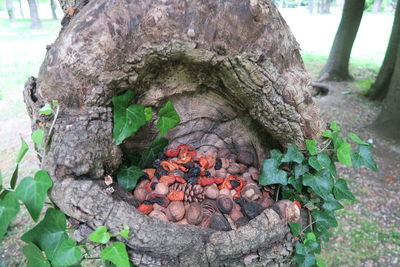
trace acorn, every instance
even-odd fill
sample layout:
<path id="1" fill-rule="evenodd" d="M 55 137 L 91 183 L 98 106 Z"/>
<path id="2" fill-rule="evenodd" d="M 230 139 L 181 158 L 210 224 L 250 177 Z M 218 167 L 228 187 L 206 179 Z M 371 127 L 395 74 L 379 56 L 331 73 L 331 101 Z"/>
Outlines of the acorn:
<path id="1" fill-rule="evenodd" d="M 250 167 L 248 170 L 248 171 L 251 175 L 253 180 L 256 181 L 258 181 L 259 177 L 259 171 L 258 169 L 254 167 Z"/>
<path id="2" fill-rule="evenodd" d="M 262 196 L 262 194 L 258 186 L 253 184 L 249 184 L 244 187 L 241 192 L 241 196 L 245 198 L 250 201 L 254 201 L 258 199 Z"/>
<path id="3" fill-rule="evenodd" d="M 261 214 L 264 209 L 263 208 L 261 205 L 255 202 L 245 202 L 241 205 L 242 207 L 241 212 L 250 220 Z"/>
<path id="4" fill-rule="evenodd" d="M 168 194 L 169 190 L 168 186 L 166 184 L 162 183 L 157 183 L 157 186 L 156 184 L 154 192 L 158 194 L 164 195 Z"/>
<path id="5" fill-rule="evenodd" d="M 203 212 L 201 206 L 198 202 L 194 202 L 190 204 L 186 211 L 185 217 L 188 223 L 191 224 L 195 225 L 200 224 L 203 218 Z"/>
<path id="6" fill-rule="evenodd" d="M 229 196 L 225 195 L 221 195 L 217 197 L 217 201 L 216 199 L 218 209 L 224 214 L 229 214 L 231 211 L 233 207 L 234 202 L 233 201 Z"/>
<path id="7" fill-rule="evenodd" d="M 227 231 L 232 230 L 232 229 L 229 223 L 224 216 L 215 214 L 214 213 L 211 217 L 210 225 L 209 227 L 215 230 L 220 231 Z"/>
<path id="8" fill-rule="evenodd" d="M 139 202 L 143 202 L 145 200 L 148 193 L 146 189 L 143 187 L 137 187 L 134 191 L 134 198 L 138 200 Z M 146 182 L 148 182 L 147 180 Z"/>
<path id="9" fill-rule="evenodd" d="M 238 163 L 234 162 L 231 162 L 228 168 L 227 167 L 227 172 L 231 174 L 239 174 L 241 171 L 241 167 Z"/>
<path id="10" fill-rule="evenodd" d="M 205 194 L 207 198 L 211 199 L 215 199 L 217 198 L 219 194 L 219 190 L 216 184 L 211 184 L 213 185 L 208 186 L 205 191 Z"/>
<path id="11" fill-rule="evenodd" d="M 234 221 L 235 221 L 244 216 L 242 212 L 239 210 L 233 209 L 230 214 L 231 219 Z"/>
<path id="12" fill-rule="evenodd" d="M 290 221 L 294 222 L 298 222 L 300 218 L 300 210 L 298 206 L 293 202 L 289 200 L 281 200 L 277 202 L 271 207 L 280 215 L 280 217 L 286 222 Z"/>
<path id="13" fill-rule="evenodd" d="M 175 222 L 179 221 L 184 218 L 185 212 L 185 208 L 182 201 L 172 201 L 166 210 L 166 215 L 169 221 L 171 221 Z"/>
<path id="14" fill-rule="evenodd" d="M 231 191 L 229 189 L 225 188 L 223 190 L 222 188 L 219 192 L 219 195 L 224 195 L 231 196 Z"/>
<path id="15" fill-rule="evenodd" d="M 167 216 L 161 211 L 157 210 L 153 210 L 149 215 L 151 217 L 153 217 L 159 219 L 163 221 L 168 221 Z"/>

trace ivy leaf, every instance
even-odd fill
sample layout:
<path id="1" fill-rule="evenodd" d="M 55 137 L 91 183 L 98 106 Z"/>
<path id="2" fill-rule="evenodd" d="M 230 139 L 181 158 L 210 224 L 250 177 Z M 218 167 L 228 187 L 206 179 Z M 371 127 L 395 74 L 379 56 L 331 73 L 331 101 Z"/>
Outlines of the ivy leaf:
<path id="1" fill-rule="evenodd" d="M 132 166 L 128 167 L 124 165 L 117 171 L 117 174 L 118 184 L 128 191 L 130 191 L 135 188 L 136 184 L 140 177 L 144 175 L 144 173 L 140 168 L 136 166 Z"/>
<path id="2" fill-rule="evenodd" d="M 315 221 L 316 227 L 318 231 L 323 232 L 327 232 L 329 228 L 334 227 L 336 227 L 338 225 L 334 214 L 333 212 L 327 211 L 313 210 L 311 213 Z"/>
<path id="3" fill-rule="evenodd" d="M 359 136 L 354 133 L 350 132 L 349 134 L 348 132 L 348 137 L 350 138 L 355 142 L 361 145 L 366 145 L 368 146 L 369 144 L 363 141 Z"/>
<path id="4" fill-rule="evenodd" d="M 319 171 L 323 169 L 323 168 L 320 164 L 316 156 L 311 156 L 313 157 L 310 157 L 308 161 L 309 165 L 313 167 L 315 170 Z"/>
<path id="5" fill-rule="evenodd" d="M 49 208 L 46 212 L 45 216 L 41 222 L 40 222 L 33 228 L 24 234 L 20 239 L 27 243 L 31 242 L 36 245 L 42 250 L 46 253 L 47 258 L 52 261 L 61 245 L 64 241 L 69 239 L 67 234 L 65 233 L 66 225 L 66 218 L 64 214 L 60 211 L 53 208 Z"/>
<path id="6" fill-rule="evenodd" d="M 11 189 L 15 189 L 16 183 L 17 183 L 18 175 L 19 168 L 19 164 L 17 164 L 15 169 L 14 170 L 14 171 L 10 180 L 10 185 Z"/>
<path id="7" fill-rule="evenodd" d="M 263 167 L 263 171 L 261 174 L 259 178 L 259 184 L 265 186 L 265 185 L 276 184 L 287 185 L 287 173 L 284 171 L 277 168 L 277 164 L 279 165 L 276 159 L 272 158 L 270 159 L 264 160 Z"/>
<path id="8" fill-rule="evenodd" d="M 126 239 L 129 237 L 129 233 L 130 231 L 129 227 L 125 225 L 123 231 L 122 229 L 119 233 L 120 236 Z"/>
<path id="9" fill-rule="evenodd" d="M 119 145 L 125 139 L 130 136 L 134 133 L 142 126 L 146 123 L 146 120 L 144 112 L 144 107 L 140 105 L 136 104 L 128 106 L 133 97 L 132 91 L 127 91 L 126 93 L 120 96 L 116 96 L 112 98 L 112 100 L 114 107 L 114 120 L 113 137 L 116 141 L 116 144 Z"/>
<path id="10" fill-rule="evenodd" d="M 282 162 L 295 162 L 301 164 L 304 159 L 304 155 L 300 152 L 298 150 L 297 146 L 293 145 L 289 145 L 288 148 L 287 152 L 282 160 Z"/>
<path id="11" fill-rule="evenodd" d="M 339 122 L 335 120 L 331 122 L 330 125 L 330 129 L 334 131 L 338 131 L 342 129 L 341 128 L 339 125 Z"/>
<path id="12" fill-rule="evenodd" d="M 20 209 L 20 206 L 14 192 L 6 192 L 4 198 L 0 200 L 0 242 L 3 238 L 6 232 L 8 227 L 18 213 Z"/>
<path id="13" fill-rule="evenodd" d="M 55 266 L 69 266 L 77 263 L 82 257 L 82 252 L 80 248 L 76 246 L 76 244 L 74 240 L 70 239 L 63 241 L 60 246 L 57 250 L 52 261 L 52 265 Z"/>
<path id="14" fill-rule="evenodd" d="M 303 175 L 307 172 L 309 171 L 309 169 L 308 164 L 296 164 L 295 168 L 294 169 L 295 177 L 297 178 Z"/>
<path id="15" fill-rule="evenodd" d="M 102 259 L 110 261 L 119 267 L 129 267 L 130 265 L 128 255 L 125 244 L 122 242 L 114 242 L 112 245 L 106 248 L 102 251 L 100 255 Z"/>
<path id="16" fill-rule="evenodd" d="M 288 222 L 288 224 L 291 230 L 291 232 L 293 235 L 294 236 L 298 236 L 301 232 L 302 228 L 301 225 L 293 222 Z"/>
<path id="17" fill-rule="evenodd" d="M 24 178 L 19 184 L 16 190 L 17 197 L 24 203 L 33 220 L 36 222 L 38 220 L 46 198 L 47 192 L 52 186 L 52 181 L 47 172 L 43 170 L 40 170 L 36 173 L 34 178 L 30 177 Z"/>
<path id="18" fill-rule="evenodd" d="M 349 143 L 345 142 L 344 142 L 338 147 L 337 152 L 338 160 L 343 164 L 351 167 L 352 166 L 351 155 L 351 146 Z"/>
<path id="19" fill-rule="evenodd" d="M 165 135 L 168 131 L 177 125 L 180 121 L 180 120 L 179 116 L 174 107 L 171 101 L 168 101 L 158 112 L 159 118 L 157 122 L 157 127 L 159 130 L 161 136 Z"/>
<path id="20" fill-rule="evenodd" d="M 280 166 L 282 159 L 284 155 L 278 150 L 276 149 L 274 149 L 270 151 L 271 157 L 271 159 L 275 159 L 275 165 L 277 169 Z"/>
<path id="21" fill-rule="evenodd" d="M 332 177 L 327 170 L 323 170 L 318 172 L 314 175 L 310 174 L 305 174 L 303 177 L 303 185 L 311 187 L 314 192 L 318 195 L 325 199 L 331 192 L 334 184 L 333 178 Z"/>
<path id="22" fill-rule="evenodd" d="M 321 134 L 323 135 L 321 136 L 328 138 L 332 138 L 332 134 L 331 130 L 327 130 Z"/>
<path id="23" fill-rule="evenodd" d="M 0 169 L 0 192 L 3 188 L 3 184 L 2 186 L 3 182 L 3 177 Z M 0 198 L 1 200 L 1 196 Z"/>
<path id="24" fill-rule="evenodd" d="M 151 107 L 148 107 L 144 108 L 145 117 L 146 121 L 150 121 L 152 118 L 152 109 Z"/>
<path id="25" fill-rule="evenodd" d="M 88 239 L 93 242 L 104 244 L 105 244 L 110 240 L 111 236 L 106 226 L 99 226 L 101 227 L 97 227 L 97 229 L 89 235 Z"/>
<path id="26" fill-rule="evenodd" d="M 340 137 L 338 133 L 333 133 L 332 136 L 333 143 L 334 147 L 334 149 L 338 149 L 341 145 L 341 144 L 345 143 L 345 140 L 341 137 Z"/>
<path id="27" fill-rule="evenodd" d="M 354 160 L 354 167 L 357 168 L 363 165 L 369 168 L 374 171 L 378 171 L 378 168 L 372 156 L 372 147 L 369 145 L 359 145 L 359 151 L 356 153 L 352 153 L 352 160 Z"/>
<path id="28" fill-rule="evenodd" d="M 324 204 L 322 206 L 325 210 L 332 211 L 339 210 L 344 208 L 338 200 L 331 194 L 329 194 L 324 201 Z"/>
<path id="29" fill-rule="evenodd" d="M 333 191 L 334 195 L 337 200 L 346 199 L 354 201 L 356 201 L 356 199 L 349 189 L 347 185 L 347 182 L 343 179 L 338 179 L 335 184 L 334 187 Z"/>
<path id="30" fill-rule="evenodd" d="M 304 244 L 308 250 L 314 253 L 320 253 L 321 248 L 320 245 L 320 244 L 316 238 L 315 234 L 312 232 L 306 234 L 306 239 L 304 240 Z"/>
<path id="31" fill-rule="evenodd" d="M 21 138 L 21 147 L 16 159 L 16 163 L 19 164 L 21 162 L 29 148 L 28 147 L 28 146 L 24 139 L 21 136 L 20 140 Z"/>
<path id="32" fill-rule="evenodd" d="M 306 253 L 308 254 L 302 255 L 295 255 L 295 257 L 293 258 L 296 263 L 298 263 L 299 267 L 311 267 L 315 266 L 315 258 L 314 254 Z M 297 250 L 296 251 L 297 253 Z"/>
<path id="33" fill-rule="evenodd" d="M 22 249 L 23 253 L 24 254 L 28 261 L 27 267 L 39 267 L 37 266 L 44 267 L 51 267 L 51 266 L 49 262 L 45 257 L 42 252 L 37 246 L 32 243 L 27 244 L 29 245 L 23 247 Z"/>
<path id="34" fill-rule="evenodd" d="M 54 111 L 52 108 L 50 104 L 46 103 L 42 108 L 40 108 L 38 112 L 41 114 L 46 115 L 50 115 L 55 112 Z"/>
<path id="35" fill-rule="evenodd" d="M 157 160 L 158 153 L 162 152 L 164 149 L 168 144 L 168 139 L 164 138 L 158 138 L 154 140 L 150 146 L 150 147 L 143 151 L 139 165 L 142 168 L 150 167 L 154 161 L 156 158 Z"/>
<path id="36" fill-rule="evenodd" d="M 325 267 L 325 264 L 322 258 L 318 258 L 317 257 L 316 262 L 317 267 Z"/>
<path id="37" fill-rule="evenodd" d="M 301 192 L 303 187 L 300 177 L 297 178 L 292 176 L 288 178 L 288 184 L 292 185 L 295 190 L 300 193 Z"/>
<path id="38" fill-rule="evenodd" d="M 306 143 L 306 145 L 307 149 L 311 156 L 312 155 L 316 155 L 318 152 L 318 142 L 315 140 L 308 140 L 307 138 Z"/>
<path id="39" fill-rule="evenodd" d="M 333 176 L 337 176 L 336 169 L 336 168 L 334 164 L 331 160 L 329 156 L 325 153 L 319 153 L 317 156 L 317 160 L 320 166 L 323 168 L 327 169 Z"/>
<path id="40" fill-rule="evenodd" d="M 31 136 L 32 140 L 35 144 L 37 149 L 39 149 L 42 145 L 45 133 L 43 129 L 38 129 L 34 131 Z"/>

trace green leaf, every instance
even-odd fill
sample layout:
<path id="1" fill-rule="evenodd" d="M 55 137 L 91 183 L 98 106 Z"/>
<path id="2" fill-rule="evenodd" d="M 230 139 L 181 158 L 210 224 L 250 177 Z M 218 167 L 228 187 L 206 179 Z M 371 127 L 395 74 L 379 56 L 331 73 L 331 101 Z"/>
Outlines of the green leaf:
<path id="1" fill-rule="evenodd" d="M 61 246 L 64 241 L 69 239 L 67 234 L 65 233 L 66 225 L 66 218 L 64 214 L 60 211 L 53 208 L 49 208 L 46 212 L 45 217 L 33 228 L 24 234 L 20 239 L 27 243 L 31 242 L 38 246 L 42 250 L 46 253 L 47 258 L 52 261 L 57 253 L 57 251 Z"/>
<path id="2" fill-rule="evenodd" d="M 37 149 L 40 149 L 42 145 L 45 133 L 43 129 L 37 129 L 32 133 L 31 137 L 36 146 Z"/>
<path id="3" fill-rule="evenodd" d="M 327 169 L 333 176 L 337 176 L 336 169 L 336 168 L 334 164 L 331 160 L 329 156 L 325 153 L 319 153 L 317 156 L 317 160 L 320 166 L 323 168 Z"/>
<path id="4" fill-rule="evenodd" d="M 332 138 L 332 132 L 329 130 L 325 130 L 327 131 L 323 132 L 322 136 L 324 137 L 331 138 Z"/>
<path id="5" fill-rule="evenodd" d="M 140 127 L 144 125 L 146 122 L 144 111 L 144 107 L 140 105 L 135 104 L 135 105 L 128 106 L 133 97 L 133 92 L 129 90 L 121 96 L 116 96 L 112 98 L 112 100 L 114 107 L 114 120 L 113 137 L 116 141 L 117 145 L 137 131 Z"/>
<path id="6" fill-rule="evenodd" d="M 344 142 L 338 147 L 337 152 L 338 160 L 343 164 L 351 167 L 352 166 L 351 155 L 351 145 L 349 144 L 350 143 Z"/>
<path id="7" fill-rule="evenodd" d="M 47 103 L 38 111 L 40 114 L 47 115 L 52 115 L 50 114 L 54 113 L 54 111 L 51 106 L 51 105 Z"/>
<path id="8" fill-rule="evenodd" d="M 104 244 L 105 244 L 110 240 L 111 236 L 106 226 L 100 226 L 93 232 L 89 235 L 88 239 L 93 242 Z"/>
<path id="9" fill-rule="evenodd" d="M 277 160 L 273 158 L 265 160 L 264 161 L 263 166 L 263 170 L 260 176 L 259 180 L 259 184 L 265 186 L 265 185 L 276 184 L 287 185 L 287 173 L 284 171 L 277 168 Z"/>
<path id="10" fill-rule="evenodd" d="M 106 248 L 102 251 L 100 255 L 102 259 L 110 261 L 119 267 L 129 267 L 130 265 L 128 255 L 125 244 L 122 242 L 114 242 L 112 245 Z"/>
<path id="11" fill-rule="evenodd" d="M 306 164 L 296 164 L 294 169 L 295 177 L 297 178 L 303 175 L 309 171 L 309 169 L 308 164 L 304 163 Z"/>
<path id="12" fill-rule="evenodd" d="M 294 257 L 294 261 L 299 264 L 299 267 L 311 267 L 315 266 L 315 258 L 314 254 L 306 253 L 308 254 L 302 255 L 297 255 Z"/>
<path id="13" fill-rule="evenodd" d="M 162 152 L 164 149 L 168 144 L 168 139 L 164 138 L 158 138 L 154 140 L 150 146 L 150 147 L 143 151 L 139 165 L 142 168 L 151 167 L 151 166 L 155 159 L 157 159 L 158 153 Z"/>
<path id="14" fill-rule="evenodd" d="M 303 246 L 305 245 L 301 243 L 297 243 L 295 247 L 296 251 L 296 254 L 301 255 L 306 255 L 308 252 L 305 246 Z"/>
<path id="15" fill-rule="evenodd" d="M 171 101 L 168 101 L 158 112 L 159 118 L 157 122 L 157 127 L 159 130 L 161 136 L 165 135 L 168 131 L 177 125 L 180 121 L 180 120 L 179 116 L 174 107 Z"/>
<path id="16" fill-rule="evenodd" d="M 15 168 L 10 181 L 10 185 L 11 189 L 15 189 L 16 183 L 17 183 L 18 175 L 19 168 L 19 164 L 17 164 L 16 167 L 17 168 Z"/>
<path id="17" fill-rule="evenodd" d="M 304 159 L 304 155 L 300 152 L 298 150 L 297 146 L 293 145 L 289 145 L 288 148 L 287 152 L 282 160 L 282 162 L 291 162 L 302 163 Z"/>
<path id="18" fill-rule="evenodd" d="M 300 193 L 301 192 L 303 187 L 302 182 L 300 177 L 296 178 L 292 176 L 288 178 L 288 184 L 292 185 L 295 190 Z"/>
<path id="19" fill-rule="evenodd" d="M 315 140 L 308 140 L 307 138 L 306 143 L 306 145 L 307 149 L 311 156 L 312 155 L 316 155 L 318 152 L 318 142 Z"/>
<path id="20" fill-rule="evenodd" d="M 346 199 L 355 201 L 356 199 L 349 189 L 347 185 L 347 182 L 343 179 L 338 179 L 335 184 L 334 187 L 333 191 L 334 195 L 337 200 Z"/>
<path id="21" fill-rule="evenodd" d="M 329 194 L 324 201 L 324 204 L 322 206 L 325 210 L 332 211 L 339 210 L 344 208 L 338 200 L 331 194 Z"/>
<path id="22" fill-rule="evenodd" d="M 318 195 L 325 199 L 331 192 L 334 184 L 333 178 L 332 177 L 327 170 L 323 170 L 318 172 L 314 175 L 310 174 L 305 174 L 303 177 L 303 185 L 311 187 L 314 192 Z"/>
<path id="23" fill-rule="evenodd" d="M 128 167 L 124 165 L 119 169 L 118 168 L 117 174 L 118 184 L 125 189 L 129 191 L 130 191 L 135 188 L 136 184 L 140 177 L 144 175 L 144 173 L 140 168 L 136 166 L 132 166 Z"/>
<path id="24" fill-rule="evenodd" d="M 306 247 L 308 251 L 315 253 L 319 253 L 321 249 L 320 245 L 314 233 L 311 232 L 306 234 L 306 239 L 304 240 L 304 244 Z"/>
<path id="25" fill-rule="evenodd" d="M 356 153 L 352 153 L 353 166 L 356 168 L 361 167 L 359 166 L 363 165 L 369 168 L 374 171 L 378 171 L 378 168 L 372 156 L 372 147 L 369 145 L 359 145 L 359 151 Z"/>
<path id="26" fill-rule="evenodd" d="M 29 245 L 23 247 L 22 249 L 23 253 L 27 259 L 28 261 L 27 267 L 51 267 L 50 263 L 49 262 L 45 257 L 42 252 L 37 246 L 32 243 L 27 244 Z"/>
<path id="27" fill-rule="evenodd" d="M 24 203 L 33 220 L 37 221 L 43 208 L 47 193 L 47 191 L 52 187 L 52 181 L 47 172 L 43 170 L 40 170 L 36 173 L 34 178 L 30 177 L 24 178 L 19 184 L 16 190 L 17 197 Z"/>
<path id="28" fill-rule="evenodd" d="M 0 241 L 2 240 L 10 224 L 18 213 L 20 209 L 20 206 L 14 192 L 6 192 L 5 196 L 4 197 L 0 202 Z"/>
<path id="29" fill-rule="evenodd" d="M 120 236 L 127 239 L 129 237 L 129 233 L 130 231 L 129 227 L 125 225 L 123 231 L 122 229 L 119 233 Z"/>
<path id="30" fill-rule="evenodd" d="M 331 122 L 330 125 L 330 129 L 334 131 L 338 131 L 342 129 L 341 128 L 339 125 L 339 122 L 335 120 Z"/>
<path id="31" fill-rule="evenodd" d="M 315 221 L 315 224 L 318 231 L 323 232 L 327 232 L 331 227 L 335 227 L 338 225 L 334 214 L 333 212 L 327 211 L 313 210 L 311 213 Z"/>
<path id="32" fill-rule="evenodd" d="M 145 117 L 146 121 L 150 121 L 152 118 L 152 109 L 151 107 L 147 107 L 144 109 Z"/>
<path id="33" fill-rule="evenodd" d="M 341 144 L 345 143 L 345 140 L 341 137 L 340 137 L 338 133 L 334 133 L 333 132 L 332 137 L 334 148 L 335 149 L 337 150 L 341 145 Z"/>
<path id="34" fill-rule="evenodd" d="M 3 177 L 1 171 L 0 169 L 0 193 L 3 188 L 3 184 L 2 186 L 3 182 Z"/>
<path id="35" fill-rule="evenodd" d="M 315 169 L 315 170 L 319 171 L 323 169 L 323 168 L 320 164 L 316 156 L 311 156 L 313 157 L 310 157 L 308 161 L 309 165 Z"/>
<path id="36" fill-rule="evenodd" d="M 75 241 L 71 239 L 70 239 L 63 241 L 60 246 L 57 250 L 52 261 L 52 265 L 55 266 L 69 266 L 75 264 L 80 261 L 82 257 L 82 253 L 81 249 L 77 246 L 76 245 Z"/>
<path id="37" fill-rule="evenodd" d="M 318 258 L 317 257 L 316 262 L 317 267 L 325 267 L 325 264 L 322 258 Z"/>
<path id="38" fill-rule="evenodd" d="M 363 141 L 359 136 L 354 133 L 350 132 L 349 134 L 348 132 L 348 137 L 352 139 L 355 142 L 362 145 L 366 145 L 368 146 L 369 144 Z"/>
<path id="39" fill-rule="evenodd" d="M 29 148 L 28 147 L 28 146 L 24 139 L 21 136 L 20 140 L 21 138 L 21 147 L 16 159 L 16 163 L 19 164 L 21 162 Z"/>
<path id="40" fill-rule="evenodd" d="M 293 235 L 294 236 L 298 236 L 301 232 L 302 228 L 301 225 L 293 222 L 288 222 L 288 224 L 291 230 L 291 232 Z"/>

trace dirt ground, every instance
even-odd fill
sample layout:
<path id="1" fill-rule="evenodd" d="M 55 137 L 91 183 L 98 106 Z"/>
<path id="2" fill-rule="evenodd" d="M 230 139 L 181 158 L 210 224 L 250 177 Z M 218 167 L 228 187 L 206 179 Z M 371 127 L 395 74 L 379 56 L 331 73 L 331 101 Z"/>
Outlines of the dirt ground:
<path id="1" fill-rule="evenodd" d="M 350 182 L 350 186 L 358 199 L 357 203 L 346 203 L 346 208 L 338 212 L 339 216 L 339 226 L 333 232 L 333 237 L 330 242 L 325 245 L 321 256 L 329 266 L 400 266 L 400 144 L 381 137 L 369 127 L 379 113 L 380 105 L 367 99 L 359 94 L 360 90 L 355 83 L 329 83 L 332 90 L 328 96 L 317 98 L 323 115 L 326 121 L 338 120 L 346 131 L 351 131 L 360 135 L 363 139 L 372 141 L 374 146 L 374 154 L 380 170 L 375 173 L 363 167 L 354 170 L 340 165 L 338 167 L 340 174 Z M 1 129 L 0 134 L 0 152 L 3 156 L 0 165 L 4 176 L 9 177 L 19 145 L 19 135 L 23 137 L 30 142 L 30 122 L 23 105 L 21 92 L 6 95 L 0 101 L 0 113 L 5 115 L 0 118 Z M 24 209 L 11 226 L 8 233 L 0 246 L 0 267 L 7 266 L 25 266 L 21 251 L 22 243 L 19 239 L 20 235 L 33 224 Z M 38 163 L 34 153 L 31 149 L 23 164 L 23 169 L 21 177 L 32 175 L 34 170 L 38 168 Z M 11 105 L 18 108 L 9 109 Z"/>

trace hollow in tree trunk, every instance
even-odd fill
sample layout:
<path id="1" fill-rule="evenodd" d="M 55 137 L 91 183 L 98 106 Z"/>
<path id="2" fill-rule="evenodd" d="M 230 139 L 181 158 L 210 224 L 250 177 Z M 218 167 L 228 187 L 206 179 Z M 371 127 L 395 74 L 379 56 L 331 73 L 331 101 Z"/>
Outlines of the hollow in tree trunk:
<path id="1" fill-rule="evenodd" d="M 40 20 L 39 17 L 37 2 L 36 0 L 28 0 L 29 7 L 31 20 L 31 28 L 33 29 L 37 29 L 42 28 L 42 25 Z"/>
<path id="2" fill-rule="evenodd" d="M 395 66 L 388 90 L 387 95 L 382 104 L 382 109 L 380 114 L 377 119 L 373 125 L 377 131 L 390 138 L 393 138 L 400 141 L 400 43 L 397 43 L 397 52 Z"/>
<path id="3" fill-rule="evenodd" d="M 6 0 L 6 7 L 9 18 L 10 21 L 13 22 L 16 20 L 15 17 L 15 10 L 13 0 Z"/>
<path id="4" fill-rule="evenodd" d="M 347 81 L 353 79 L 349 72 L 349 61 L 354 41 L 355 40 L 362 16 L 365 2 L 364 0 L 346 0 L 344 5 L 342 17 L 326 64 L 321 71 L 319 81 L 323 81 L 327 80 L 334 81 Z"/>
<path id="5" fill-rule="evenodd" d="M 54 99 L 59 100 L 61 107 L 60 115 L 55 125 L 51 143 L 43 165 L 53 178 L 51 198 L 62 211 L 80 222 L 82 228 L 91 229 L 103 224 L 116 233 L 124 224 L 130 227 L 132 235 L 125 240 L 132 262 L 140 266 L 237 266 L 252 265 L 265 266 L 274 265 L 287 266 L 291 265 L 294 243 L 284 215 L 269 208 L 240 229 L 224 232 L 193 226 L 181 226 L 143 215 L 135 209 L 127 192 L 115 186 L 116 192 L 112 195 L 105 193 L 104 174 L 113 174 L 130 151 L 141 151 L 157 137 L 156 123 L 158 114 L 134 136 L 127 139 L 118 147 L 112 140 L 113 120 L 111 98 L 128 90 L 134 91 L 136 103 L 159 109 L 168 99 L 173 102 L 182 122 L 166 135 L 172 147 L 183 142 L 192 145 L 197 149 L 212 148 L 247 151 L 253 155 L 258 169 L 272 148 L 280 148 L 294 144 L 305 150 L 305 139 L 318 139 L 325 126 L 309 92 L 310 79 L 299 53 L 299 46 L 284 20 L 270 0 L 199 0 L 195 1 L 161 0 L 95 0 L 80 8 L 62 1 L 63 10 L 76 7 L 78 12 L 74 12 L 47 53 L 37 79 L 31 77 L 25 87 L 24 94 L 34 129 L 42 125 L 49 127 L 52 119 L 37 112 L 40 107 Z"/>
<path id="6" fill-rule="evenodd" d="M 381 101 L 386 97 L 393 74 L 394 69 L 397 55 L 397 46 L 400 42 L 400 0 L 399 0 L 396 7 L 394 20 L 390 37 L 388 45 L 383 62 L 375 81 L 371 88 L 370 98 L 372 99 Z"/>

